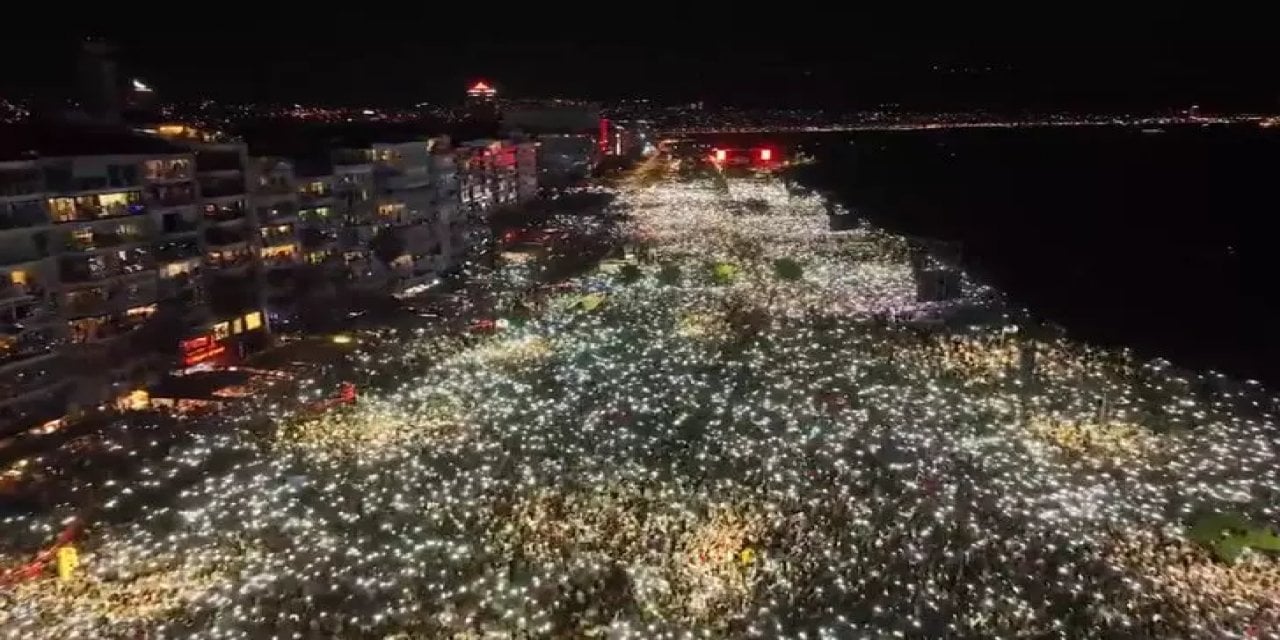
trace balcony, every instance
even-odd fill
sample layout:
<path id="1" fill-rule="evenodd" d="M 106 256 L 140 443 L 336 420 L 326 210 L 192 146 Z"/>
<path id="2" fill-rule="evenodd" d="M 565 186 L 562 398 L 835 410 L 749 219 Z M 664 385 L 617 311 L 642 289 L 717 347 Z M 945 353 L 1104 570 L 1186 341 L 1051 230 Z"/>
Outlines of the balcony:
<path id="1" fill-rule="evenodd" d="M 141 192 L 130 192 L 109 193 L 86 196 L 53 198 L 49 200 L 49 208 L 53 220 L 60 223 L 71 222 L 84 222 L 119 217 L 141 215 L 147 213 L 147 206 L 143 204 Z"/>
<path id="2" fill-rule="evenodd" d="M 139 186 L 140 182 L 136 166 L 130 165 L 109 165 L 109 175 L 81 176 L 71 175 L 70 171 L 51 171 L 46 174 L 46 191 L 59 192 L 68 192 L 91 191 L 134 187 Z"/>
<path id="3" fill-rule="evenodd" d="M 257 210 L 258 220 L 260 224 L 269 224 L 284 221 L 290 221 L 296 218 L 298 211 L 295 203 L 291 202 L 281 202 L 274 205 L 258 207 Z"/>
<path id="4" fill-rule="evenodd" d="M 27 299 L 24 301 L 13 303 L 0 307 L 0 333 L 7 334 L 15 334 L 28 329 L 36 325 L 44 324 L 53 319 L 55 315 L 51 304 L 43 299 Z"/>
<path id="5" fill-rule="evenodd" d="M 300 230 L 299 236 L 299 240 L 303 248 L 307 250 L 312 250 L 332 245 L 336 243 L 338 239 L 338 232 L 307 227 Z"/>
<path id="6" fill-rule="evenodd" d="M 203 173 L 234 171 L 243 171 L 241 154 L 237 151 L 202 150 L 197 153 L 196 163 L 197 171 Z"/>
<path id="7" fill-rule="evenodd" d="M 322 190 L 310 191 L 300 191 L 298 195 L 298 200 L 301 207 L 314 207 L 318 206 L 329 205 L 333 203 L 333 193 L 330 189 L 326 188 Z"/>
<path id="8" fill-rule="evenodd" d="M 161 233 L 165 235 L 176 235 L 197 232 L 201 227 L 200 221 L 187 218 L 177 213 L 172 213 L 163 215 L 161 227 Z"/>
<path id="9" fill-rule="evenodd" d="M 0 408 L 0 435 L 10 435 L 61 417 L 66 415 L 70 386 L 66 384 L 57 384 L 40 393 L 23 397 L 11 397 Z"/>
<path id="10" fill-rule="evenodd" d="M 16 362 L 46 355 L 54 352 L 61 342 L 55 333 L 49 329 L 30 329 L 14 335 L 0 334 L 0 365 Z"/>
<path id="11" fill-rule="evenodd" d="M 52 386 L 65 380 L 67 373 L 59 358 L 51 358 L 40 362 L 7 371 L 0 375 L 0 401 L 15 398 L 37 390 Z"/>
<path id="12" fill-rule="evenodd" d="M 400 192 L 431 188 L 431 178 L 425 167 L 410 171 L 402 171 L 397 169 L 380 167 L 377 173 L 378 183 L 385 189 Z"/>
<path id="13" fill-rule="evenodd" d="M 201 181 L 200 190 L 201 196 L 207 199 L 237 196 L 245 195 L 245 190 L 244 181 L 238 177 L 233 179 L 210 179 Z"/>
<path id="14" fill-rule="evenodd" d="M 275 196 L 283 196 L 292 195 L 296 192 L 296 187 L 291 180 L 278 177 L 263 177 L 254 188 L 254 193 L 258 195 Z"/>
<path id="15" fill-rule="evenodd" d="M 297 239 L 291 235 L 277 244 L 265 246 L 260 251 L 260 257 L 264 265 L 268 268 L 288 268 L 299 264 Z"/>
<path id="16" fill-rule="evenodd" d="M 0 266 L 6 266 L 20 264 L 42 260 L 51 256 L 47 244 L 31 243 L 23 243 L 16 245 L 0 246 Z"/>
<path id="17" fill-rule="evenodd" d="M 8 198 L 34 195 L 44 191 L 42 175 L 39 170 L 33 167 L 20 169 L 0 171 L 0 198 Z"/>
<path id="18" fill-rule="evenodd" d="M 168 276 L 162 275 L 157 284 L 157 299 L 174 300 L 185 304 L 192 295 L 199 297 L 200 289 L 200 272 L 198 267 Z"/>
<path id="19" fill-rule="evenodd" d="M 262 245 L 265 247 L 293 244 L 297 242 L 297 235 L 292 225 L 276 225 L 274 226 L 264 227 L 260 229 L 260 235 L 262 239 Z"/>
<path id="20" fill-rule="evenodd" d="M 123 312 L 128 309 L 155 304 L 158 290 L 155 280 L 145 280 L 139 281 L 106 284 L 73 290 L 65 293 L 62 307 L 67 317 L 74 318 L 104 315 Z"/>
<path id="21" fill-rule="evenodd" d="M 246 218 L 246 212 L 243 200 L 234 202 L 221 204 L 209 204 L 205 205 L 203 213 L 206 220 L 219 223 L 240 220 Z"/>
<path id="22" fill-rule="evenodd" d="M 170 263 L 203 256 L 200 246 L 196 239 L 183 239 L 156 243 L 154 253 L 156 261 L 160 263 Z"/>
<path id="23" fill-rule="evenodd" d="M 176 185 L 157 185 L 147 188 L 147 201 L 150 206 L 158 208 L 163 208 L 192 205 L 197 201 L 196 192 L 194 186 L 190 184 L 180 184 Z"/>
<path id="24" fill-rule="evenodd" d="M 312 226 L 331 226 L 340 224 L 342 216 L 338 214 L 333 207 L 327 206 L 312 206 L 310 207 L 299 207 L 298 216 L 303 222 Z"/>
<path id="25" fill-rule="evenodd" d="M 237 227 L 212 227 L 205 229 L 205 240 L 207 245 L 214 246 L 227 246 L 246 243 L 253 237 L 252 231 L 241 226 Z"/>
<path id="26" fill-rule="evenodd" d="M 0 204 L 0 230 L 43 226 L 51 223 L 40 201 L 32 200 L 33 201 L 17 202 L 6 204 Z"/>
<path id="27" fill-rule="evenodd" d="M 22 299 L 30 297 L 42 298 L 48 290 L 37 282 L 18 283 L 12 281 L 9 273 L 0 273 L 0 302 L 4 302 L 17 299 Z"/>
<path id="28" fill-rule="evenodd" d="M 144 163 L 144 178 L 149 182 L 173 182 L 188 181 L 192 179 L 194 172 L 191 161 L 187 159 L 160 159 L 158 160 L 149 160 Z"/>
<path id="29" fill-rule="evenodd" d="M 250 266 L 254 263 L 256 259 L 253 253 L 248 251 L 210 251 L 206 256 L 206 262 L 211 268 L 227 270 L 238 269 Z"/>
<path id="30" fill-rule="evenodd" d="M 130 308 L 122 312 L 111 313 L 95 316 L 82 317 L 68 322 L 68 336 L 72 344 L 78 345 L 113 340 L 133 333 L 148 323 L 155 311 L 154 304 Z"/>
<path id="31" fill-rule="evenodd" d="M 88 234 L 69 234 L 64 241 L 64 252 L 92 252 L 140 243 L 149 240 L 149 235 L 141 231 L 128 232 L 91 230 Z"/>
<path id="32" fill-rule="evenodd" d="M 63 257 L 60 262 L 62 280 L 63 284 L 78 284 L 94 282 L 143 273 L 155 268 L 154 260 L 148 249 L 136 248 L 122 252 L 124 257 L 114 254 L 98 254 L 86 256 L 77 256 Z"/>

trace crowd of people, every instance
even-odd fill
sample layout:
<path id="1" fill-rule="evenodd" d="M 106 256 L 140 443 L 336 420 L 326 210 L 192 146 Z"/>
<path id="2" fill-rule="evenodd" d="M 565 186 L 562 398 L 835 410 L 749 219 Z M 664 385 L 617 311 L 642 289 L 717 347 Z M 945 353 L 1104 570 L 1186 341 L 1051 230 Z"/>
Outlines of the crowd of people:
<path id="1" fill-rule="evenodd" d="M 488 275 L 485 306 L 457 305 L 494 313 L 484 332 L 460 340 L 413 332 L 366 341 L 355 360 L 359 400 L 319 414 L 263 408 L 268 437 L 247 439 L 231 428 L 203 434 L 140 463 L 137 478 L 93 487 L 99 504 L 79 540 L 83 565 L 65 582 L 50 573 L 0 590 L 0 634 L 11 637 L 358 638 L 569 637 L 1054 638 L 1278 637 L 1277 559 L 1258 552 L 1230 565 L 1198 550 L 1183 531 L 1197 509 L 1232 509 L 1266 525 L 1280 521 L 1280 438 L 1260 395 L 1016 325 L 996 292 L 968 280 L 954 299 L 921 301 L 905 240 L 868 227 L 831 233 L 820 202 L 754 178 L 720 184 L 660 182 L 623 191 L 612 212 L 631 214 L 616 239 L 645 246 L 633 269 L 588 273 L 547 289 L 536 274 L 557 272 L 523 259 Z M 55 532 L 69 509 L 4 518 L 0 529 L 30 541 Z M 17 562 L 30 548 L 4 548 L 4 562 Z"/>

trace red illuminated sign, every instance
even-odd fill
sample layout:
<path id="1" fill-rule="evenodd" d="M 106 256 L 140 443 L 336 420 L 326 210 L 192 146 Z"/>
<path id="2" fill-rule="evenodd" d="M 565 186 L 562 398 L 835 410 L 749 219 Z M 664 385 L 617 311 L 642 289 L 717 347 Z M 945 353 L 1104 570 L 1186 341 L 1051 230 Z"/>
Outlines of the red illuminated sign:
<path id="1" fill-rule="evenodd" d="M 727 150 L 723 149 L 715 149 L 713 152 L 713 156 L 716 162 L 722 162 L 726 161 L 727 157 Z"/>
<path id="2" fill-rule="evenodd" d="M 599 140 L 598 142 L 601 150 L 607 152 L 609 145 L 609 120 L 605 118 L 601 118 L 599 122 Z"/>
<path id="3" fill-rule="evenodd" d="M 214 359 L 226 353 L 226 346 L 209 335 L 205 335 L 182 341 L 180 345 L 181 349 L 183 366 L 191 366 Z"/>
<path id="4" fill-rule="evenodd" d="M 772 150 L 768 148 L 762 148 L 759 152 L 759 157 L 761 161 L 767 162 L 772 160 Z"/>

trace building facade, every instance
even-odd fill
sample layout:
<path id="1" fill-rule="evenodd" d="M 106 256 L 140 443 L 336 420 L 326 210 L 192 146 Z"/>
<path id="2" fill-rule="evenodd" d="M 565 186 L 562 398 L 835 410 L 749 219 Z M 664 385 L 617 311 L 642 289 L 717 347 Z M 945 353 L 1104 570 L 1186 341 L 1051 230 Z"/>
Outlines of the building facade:
<path id="1" fill-rule="evenodd" d="M 271 330 L 306 330 L 302 309 L 331 312 L 351 293 L 411 295 L 464 270 L 470 255 L 487 241 L 489 214 L 537 195 L 537 144 L 484 139 L 455 147 L 447 136 L 338 145 L 325 151 L 322 161 L 279 156 L 250 157 L 245 143 L 180 126 L 160 126 L 143 134 L 115 129 L 108 136 L 76 131 L 64 139 L 25 141 L 0 157 L 0 438 L 48 420 L 113 406 L 130 407 L 147 386 L 174 369 L 233 363 L 272 343 Z"/>
<path id="2" fill-rule="evenodd" d="M 51 221 L 45 207 L 44 175 L 38 159 L 0 162 L 0 436 L 6 435 L 11 429 L 57 418 L 64 414 L 71 388 L 70 372 L 62 353 L 66 333 L 56 312 L 56 299 L 60 286 Z"/>

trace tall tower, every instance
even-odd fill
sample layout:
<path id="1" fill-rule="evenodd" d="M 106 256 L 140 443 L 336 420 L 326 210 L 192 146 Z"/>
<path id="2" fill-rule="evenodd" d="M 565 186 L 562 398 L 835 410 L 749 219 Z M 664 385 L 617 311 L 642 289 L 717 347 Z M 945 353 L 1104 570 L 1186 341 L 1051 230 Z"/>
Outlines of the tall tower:
<path id="1" fill-rule="evenodd" d="M 467 89 L 465 103 L 465 109 L 468 116 L 477 120 L 496 120 L 498 116 L 497 107 L 497 90 L 490 84 L 483 80 L 479 80 Z"/>

